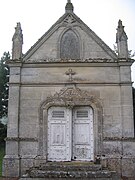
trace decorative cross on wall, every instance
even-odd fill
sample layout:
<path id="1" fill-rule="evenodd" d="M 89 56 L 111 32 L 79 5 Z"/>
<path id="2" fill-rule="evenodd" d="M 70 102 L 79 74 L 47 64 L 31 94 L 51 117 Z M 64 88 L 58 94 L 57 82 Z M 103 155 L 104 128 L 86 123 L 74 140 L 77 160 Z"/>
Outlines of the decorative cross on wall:
<path id="1" fill-rule="evenodd" d="M 68 70 L 68 71 L 65 72 L 65 74 L 69 76 L 69 81 L 72 82 L 73 80 L 72 76 L 76 74 L 70 67 Z"/>

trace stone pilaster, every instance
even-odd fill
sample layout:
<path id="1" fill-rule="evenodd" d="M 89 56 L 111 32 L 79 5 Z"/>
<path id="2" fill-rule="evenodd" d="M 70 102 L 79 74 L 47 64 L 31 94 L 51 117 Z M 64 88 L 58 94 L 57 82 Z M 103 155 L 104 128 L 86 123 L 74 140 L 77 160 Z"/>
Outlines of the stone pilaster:
<path id="1" fill-rule="evenodd" d="M 120 80 L 121 86 L 120 84 L 121 96 L 121 110 L 122 124 L 123 138 L 128 137 L 129 139 L 129 137 L 133 138 L 134 136 L 134 129 L 133 112 L 133 102 L 132 91 L 131 74 L 131 69 L 132 61 L 130 62 L 124 62 L 124 59 L 122 63 L 122 61 L 119 63 L 120 67 Z"/>
<path id="2" fill-rule="evenodd" d="M 19 112 L 20 94 L 20 81 L 21 67 L 21 63 L 19 62 L 20 61 L 12 63 L 14 62 L 12 60 L 10 64 L 9 63 L 10 68 L 10 72 L 9 89 L 9 94 L 8 113 L 8 123 L 7 130 L 6 149 L 6 154 L 3 161 L 3 176 L 8 177 L 18 177 L 19 175 L 19 167 L 20 163 L 19 150 L 19 140 L 18 142 L 19 136 Z"/>

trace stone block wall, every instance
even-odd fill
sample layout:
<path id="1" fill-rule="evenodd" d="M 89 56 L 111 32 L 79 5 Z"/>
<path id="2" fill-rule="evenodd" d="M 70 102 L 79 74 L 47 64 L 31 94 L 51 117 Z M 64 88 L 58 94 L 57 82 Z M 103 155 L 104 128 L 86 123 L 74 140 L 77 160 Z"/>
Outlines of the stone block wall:
<path id="1" fill-rule="evenodd" d="M 26 64 L 21 67 L 11 67 L 10 85 L 9 102 L 9 116 L 8 131 L 6 155 L 4 159 L 3 168 L 3 175 L 8 176 L 14 176 L 23 175 L 25 171 L 35 164 L 38 160 L 38 155 L 40 146 L 38 142 L 40 126 L 39 119 L 40 121 L 40 109 L 41 105 L 47 98 L 52 96 L 57 93 L 62 89 L 72 85 L 84 91 L 86 91 L 93 96 L 99 99 L 102 105 L 103 113 L 102 131 L 103 143 L 103 148 L 101 151 L 105 156 L 108 162 L 108 167 L 112 170 L 116 170 L 120 175 L 127 176 L 133 176 L 134 172 L 134 157 L 135 143 L 129 139 L 134 137 L 134 132 L 132 108 L 132 93 L 131 89 L 130 76 L 126 76 L 129 71 L 129 66 L 123 68 L 122 73 L 119 72 L 119 63 L 108 64 L 110 63 L 71 63 L 58 65 L 57 63 L 52 65 L 47 63 L 35 64 Z M 65 74 L 70 67 L 75 73 L 72 82 L 69 81 L 69 76 Z M 127 167 L 132 166 L 131 170 L 125 168 L 124 163 Z M 128 141 L 122 140 L 129 137 Z M 8 168 L 12 169 L 9 172 Z"/>
<path id="2" fill-rule="evenodd" d="M 128 179 L 129 178 L 130 180 L 130 178 L 134 179 L 135 175 L 135 140 L 131 138 L 127 139 L 123 139 L 119 140 L 117 139 L 105 140 L 103 144 L 104 144 L 104 151 L 103 151 L 106 157 L 107 163 L 108 168 L 113 171 L 116 171 L 119 175 L 119 176 L 124 178 L 124 177 Z"/>

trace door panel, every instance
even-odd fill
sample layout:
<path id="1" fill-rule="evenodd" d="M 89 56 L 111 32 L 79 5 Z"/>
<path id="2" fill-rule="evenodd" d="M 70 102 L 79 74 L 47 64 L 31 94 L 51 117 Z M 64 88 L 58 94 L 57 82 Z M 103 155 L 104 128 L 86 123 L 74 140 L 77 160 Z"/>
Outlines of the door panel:
<path id="1" fill-rule="evenodd" d="M 65 107 L 51 107 L 48 111 L 48 161 L 71 161 L 71 159 L 75 160 L 88 161 L 93 160 L 93 145 L 94 147 L 93 138 L 93 113 L 92 108 L 88 107 L 76 107 L 72 110 Z"/>
<path id="2" fill-rule="evenodd" d="M 89 130 L 89 123 L 83 123 L 77 122 L 79 123 L 75 123 L 74 130 L 75 137 L 74 142 L 74 144 L 78 145 L 76 144 L 80 145 L 83 144 L 81 145 L 86 144 L 88 145 L 90 141 Z"/>
<path id="3" fill-rule="evenodd" d="M 69 110 L 64 107 L 53 107 L 49 109 L 48 114 L 48 160 L 51 161 L 70 161 L 71 159 L 71 133 L 69 129 L 72 129 L 68 126 L 70 126 L 70 120 L 69 122 L 70 114 Z"/>
<path id="4" fill-rule="evenodd" d="M 54 123 L 54 125 L 52 122 L 50 129 L 51 133 L 50 138 L 51 136 L 51 142 L 50 142 L 52 147 L 53 145 L 57 146 L 61 146 L 66 144 L 65 137 L 66 139 L 65 135 L 66 131 L 66 124 L 58 124 Z"/>
<path id="5" fill-rule="evenodd" d="M 75 107 L 73 111 L 73 157 L 71 157 L 75 160 L 84 160 L 86 161 L 93 160 L 93 113 L 91 108 L 89 107 Z"/>

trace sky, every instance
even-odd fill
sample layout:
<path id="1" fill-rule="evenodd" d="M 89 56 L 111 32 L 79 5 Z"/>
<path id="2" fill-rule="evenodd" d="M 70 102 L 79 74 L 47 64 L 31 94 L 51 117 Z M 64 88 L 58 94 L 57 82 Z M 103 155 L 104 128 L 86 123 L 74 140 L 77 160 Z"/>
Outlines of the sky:
<path id="1" fill-rule="evenodd" d="M 67 0 L 1 0 L 0 3 L 1 10 L 0 11 L 0 22 L 1 26 L 0 31 L 0 58 L 6 50 L 11 53 L 12 45 L 12 37 L 14 33 L 14 28 L 17 22 L 20 22 L 22 27 L 24 40 L 23 49 L 23 53 L 26 53 L 35 42 L 65 13 L 65 7 Z M 125 31 L 128 37 L 128 44 L 129 50 L 135 51 L 135 0 L 71 0 L 74 6 L 74 13 L 78 16 L 109 46 L 113 49 L 113 45 L 115 44 L 116 38 L 116 30 L 119 18 L 121 19 L 125 27 Z M 132 81 L 135 81 L 135 62 L 132 66 Z"/>

